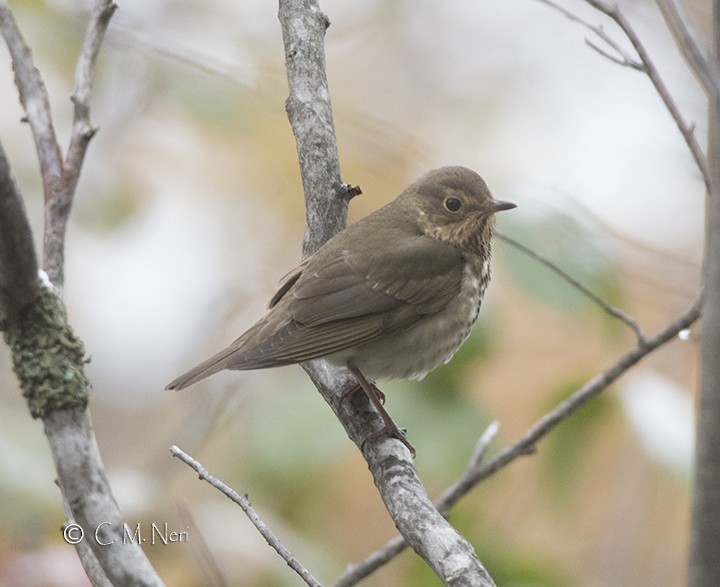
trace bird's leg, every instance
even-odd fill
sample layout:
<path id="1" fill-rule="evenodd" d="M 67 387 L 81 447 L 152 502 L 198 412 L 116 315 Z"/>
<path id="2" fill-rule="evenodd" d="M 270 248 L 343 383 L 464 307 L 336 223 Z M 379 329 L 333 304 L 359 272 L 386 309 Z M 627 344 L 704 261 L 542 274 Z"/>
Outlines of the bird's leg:
<path id="1" fill-rule="evenodd" d="M 383 406 L 385 402 L 385 394 L 373 382 L 366 379 L 367 383 L 380 402 Z M 358 382 L 348 390 L 342 394 L 341 398 L 344 399 L 348 396 L 352 395 L 358 391 L 364 390 L 363 388 Z"/>
<path id="2" fill-rule="evenodd" d="M 351 388 L 346 394 L 354 393 L 359 387 L 363 390 L 370 401 L 377 411 L 383 421 L 383 427 L 377 431 L 369 434 L 362 440 L 361 447 L 369 440 L 384 435 L 389 435 L 398 439 L 408 448 L 413 457 L 415 457 L 416 452 L 413 446 L 407 439 L 403 430 L 399 428 L 385 409 L 383 405 L 385 397 L 382 391 L 377 388 L 377 386 L 369 382 L 358 368 L 349 361 L 346 366 L 353 374 L 358 382 L 358 386 Z"/>

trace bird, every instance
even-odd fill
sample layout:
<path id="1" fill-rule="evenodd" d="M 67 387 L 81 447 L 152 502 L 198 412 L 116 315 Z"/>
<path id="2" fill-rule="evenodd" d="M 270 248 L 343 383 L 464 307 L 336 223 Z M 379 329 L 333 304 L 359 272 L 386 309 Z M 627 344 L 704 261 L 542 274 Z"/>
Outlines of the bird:
<path id="1" fill-rule="evenodd" d="M 426 173 L 386 205 L 340 231 L 281 279 L 263 317 L 231 344 L 169 383 L 165 389 L 180 390 L 222 370 L 254 370 L 299 363 L 320 358 L 349 369 L 382 417 L 384 424 L 377 434 L 396 435 L 414 454 L 414 450 L 382 406 L 385 397 L 374 382 L 379 379 L 420 379 L 441 364 L 449 361 L 471 332 L 491 276 L 492 239 L 496 213 L 517 207 L 511 202 L 494 199 L 483 178 L 468 167 L 446 166 Z"/>

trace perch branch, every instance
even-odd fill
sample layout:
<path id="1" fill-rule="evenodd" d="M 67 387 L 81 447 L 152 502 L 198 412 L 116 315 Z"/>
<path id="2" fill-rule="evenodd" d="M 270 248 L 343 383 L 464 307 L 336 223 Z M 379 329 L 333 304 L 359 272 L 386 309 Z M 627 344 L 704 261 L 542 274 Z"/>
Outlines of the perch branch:
<path id="1" fill-rule="evenodd" d="M 340 398 L 355 382 L 346 369 L 332 368 L 327 362 L 319 360 L 302 364 L 319 391 L 335 412 L 351 439 L 360 446 L 387 509 L 400 532 L 412 547 L 428 564 L 446 585 L 494 585 L 471 546 L 435 509 L 417 475 L 408 450 L 399 440 L 385 436 L 378 436 L 363 444 L 363 439 L 380 427 L 380 418 L 363 394 L 354 394 L 343 402 Z M 325 67 L 324 37 L 329 21 L 320 9 L 317 0 L 280 0 L 278 16 L 282 27 L 289 92 L 286 108 L 296 141 L 307 211 L 307 225 L 302 254 L 309 255 L 346 224 L 348 199 L 359 191 L 342 183 Z"/>
<path id="2" fill-rule="evenodd" d="M 441 494 L 435 502 L 436 508 L 446 516 L 459 501 L 480 483 L 521 456 L 532 454 L 536 449 L 537 443 L 552 430 L 591 399 L 599 394 L 637 363 L 651 353 L 666 344 L 692 325 L 700 316 L 702 299 L 698 298 L 685 313 L 670 323 L 655 336 L 637 344 L 633 349 L 621 357 L 611 366 L 593 378 L 537 421 L 521 438 L 501 451 L 485 464 L 475 455 L 483 453 L 495 433 L 493 424 L 488 428 L 479 441 L 466 469 L 460 478 Z M 388 562 L 407 547 L 401 536 L 396 536 L 361 562 L 350 567 L 342 577 L 335 583 L 334 587 L 350 587 Z"/>

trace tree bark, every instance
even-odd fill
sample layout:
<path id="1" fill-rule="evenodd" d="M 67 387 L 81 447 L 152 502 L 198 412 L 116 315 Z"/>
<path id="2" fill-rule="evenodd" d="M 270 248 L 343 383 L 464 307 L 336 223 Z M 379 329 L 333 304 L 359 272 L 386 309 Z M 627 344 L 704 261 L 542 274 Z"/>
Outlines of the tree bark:
<path id="1" fill-rule="evenodd" d="M 711 182 L 711 186 L 706 205 L 706 246 L 704 264 L 704 277 L 703 326 L 701 340 L 700 395 L 697 405 L 696 451 L 693 496 L 691 539 L 688 575 L 688 587 L 715 587 L 720 584 L 720 196 L 720 95 L 709 94 L 709 121 L 708 154 Z M 713 7 L 713 55 L 715 64 L 720 57 L 720 0 L 715 0 Z"/>

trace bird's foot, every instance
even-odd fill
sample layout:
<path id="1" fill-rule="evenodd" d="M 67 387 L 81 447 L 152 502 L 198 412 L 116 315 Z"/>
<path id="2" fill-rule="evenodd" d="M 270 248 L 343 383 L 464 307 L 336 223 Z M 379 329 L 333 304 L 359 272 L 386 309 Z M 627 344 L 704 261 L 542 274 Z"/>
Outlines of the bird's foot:
<path id="1" fill-rule="evenodd" d="M 383 418 L 384 423 L 383 427 L 365 436 L 361 442 L 360 447 L 361 451 L 363 450 L 367 442 L 386 435 L 397 439 L 407 447 L 413 458 L 416 456 L 416 451 L 413 445 L 406 439 L 406 430 L 398 427 L 392 420 L 387 421 Z"/>
<path id="2" fill-rule="evenodd" d="M 383 422 L 383 427 L 376 431 L 371 433 L 364 437 L 360 445 L 361 451 L 368 441 L 385 435 L 396 438 L 402 442 L 409 450 L 414 459 L 416 451 L 412 444 L 406 438 L 405 430 L 398 427 L 384 407 L 385 395 L 374 383 L 370 383 L 360 371 L 359 369 L 350 363 L 348 363 L 348 367 L 355 376 L 359 383 L 343 394 L 343 398 L 348 395 L 362 389 L 378 413 Z"/>
<path id="3" fill-rule="evenodd" d="M 384 405 L 386 398 L 384 393 L 373 383 L 368 381 L 368 384 L 372 392 L 379 402 Z M 359 391 L 364 390 L 364 387 L 358 383 L 346 391 L 341 395 L 341 400 L 344 400 L 348 397 Z"/>

